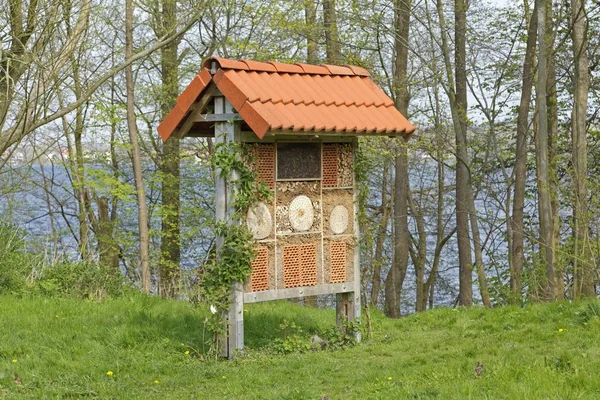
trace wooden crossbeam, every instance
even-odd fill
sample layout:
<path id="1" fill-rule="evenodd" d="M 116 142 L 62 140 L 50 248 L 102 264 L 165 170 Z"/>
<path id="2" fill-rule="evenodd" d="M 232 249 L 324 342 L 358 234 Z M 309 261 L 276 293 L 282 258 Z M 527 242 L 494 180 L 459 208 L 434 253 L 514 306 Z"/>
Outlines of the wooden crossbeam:
<path id="1" fill-rule="evenodd" d="M 193 116 L 194 122 L 219 122 L 238 121 L 242 119 L 238 113 L 225 113 L 221 114 L 201 114 Z"/>
<path id="2" fill-rule="evenodd" d="M 205 91 L 203 95 L 193 104 L 191 108 L 191 112 L 187 115 L 184 122 L 180 128 L 175 130 L 173 134 L 176 137 L 181 138 L 185 136 L 191 129 L 193 125 L 197 120 L 198 116 L 202 114 L 208 104 L 213 97 L 219 94 L 219 91 L 214 83 L 211 82 L 208 87 Z"/>

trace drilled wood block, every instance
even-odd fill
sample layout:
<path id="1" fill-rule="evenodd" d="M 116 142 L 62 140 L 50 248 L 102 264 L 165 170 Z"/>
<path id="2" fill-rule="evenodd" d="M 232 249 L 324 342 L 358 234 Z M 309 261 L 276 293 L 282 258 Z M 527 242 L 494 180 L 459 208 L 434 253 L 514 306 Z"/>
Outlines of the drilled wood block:
<path id="1" fill-rule="evenodd" d="M 338 148 L 339 149 L 338 160 L 339 187 L 353 187 L 353 148 L 351 144 L 340 144 Z"/>

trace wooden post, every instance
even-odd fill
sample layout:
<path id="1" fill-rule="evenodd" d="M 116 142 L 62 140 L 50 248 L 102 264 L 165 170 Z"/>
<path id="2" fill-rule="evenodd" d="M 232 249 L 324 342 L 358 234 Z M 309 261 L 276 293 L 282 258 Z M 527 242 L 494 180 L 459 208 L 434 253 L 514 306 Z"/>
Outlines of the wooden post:
<path id="1" fill-rule="evenodd" d="M 355 239 L 354 258 L 354 292 L 350 294 L 353 296 L 353 301 L 351 306 L 353 307 L 353 313 L 352 318 L 361 318 L 361 297 L 360 295 L 361 287 L 360 250 L 360 231 L 358 214 L 359 216 L 359 195 L 358 191 L 359 189 L 356 180 L 356 173 L 354 172 L 357 162 L 358 147 L 359 141 L 357 136 L 353 140 L 353 189 L 354 211 L 354 235 Z M 361 340 L 361 332 L 356 332 L 356 339 L 359 343 Z"/>
<path id="2" fill-rule="evenodd" d="M 348 293 L 340 293 L 336 294 L 336 324 L 339 330 L 344 330 L 344 323 L 353 320 L 354 316 L 353 297 L 354 297 L 352 292 Z"/>
<path id="3" fill-rule="evenodd" d="M 236 351 L 243 351 L 244 343 L 243 298 L 242 283 L 237 282 L 232 285 L 231 292 L 231 301 L 227 317 L 228 321 L 228 329 L 227 336 L 220 339 L 222 347 L 222 351 L 221 355 L 230 359 L 234 358 Z M 236 224 L 240 223 L 234 217 L 236 211 L 233 203 L 235 196 L 235 187 L 229 183 L 239 180 L 239 171 L 233 171 L 231 177 L 224 177 L 220 175 L 220 171 L 216 171 L 217 175 L 216 184 L 216 217 L 217 221 L 226 221 L 231 224 Z M 215 123 L 215 139 L 216 144 L 223 143 L 240 143 L 240 121 L 223 121 Z M 229 102 L 223 96 L 215 97 L 215 114 L 230 114 L 235 111 Z M 217 238 L 217 251 L 223 246 L 223 238 Z"/>
<path id="4" fill-rule="evenodd" d="M 339 329 L 344 329 L 343 323 L 361 317 L 361 310 L 360 293 L 361 287 L 360 276 L 360 250 L 359 246 L 360 240 L 360 235 L 358 215 L 358 188 L 356 182 L 354 173 L 353 182 L 354 214 L 354 236 L 355 240 L 354 255 L 354 275 L 353 283 L 354 291 L 346 293 L 338 293 L 336 296 L 336 323 Z M 353 167 L 356 167 L 356 156 L 358 149 L 358 138 L 353 138 Z M 360 332 L 356 332 L 356 340 L 360 342 L 361 338 Z"/>

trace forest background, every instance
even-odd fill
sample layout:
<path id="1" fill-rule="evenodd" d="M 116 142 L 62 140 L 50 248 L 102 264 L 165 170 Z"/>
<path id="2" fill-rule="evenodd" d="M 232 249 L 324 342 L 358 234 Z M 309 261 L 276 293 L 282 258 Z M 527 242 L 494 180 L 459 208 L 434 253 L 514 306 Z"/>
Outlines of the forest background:
<path id="1" fill-rule="evenodd" d="M 391 318 L 440 305 L 501 305 L 596 296 L 600 250 L 600 205 L 597 160 L 600 155 L 599 105 L 600 8 L 596 2 L 583 0 L 492 3 L 462 0 L 306 0 L 186 1 L 0 0 L 0 184 L 1 230 L 0 291 L 19 292 L 40 281 L 43 292 L 70 290 L 83 280 L 104 285 L 117 279 L 161 296 L 194 299 L 214 242 L 214 186 L 210 160 L 214 147 L 210 139 L 192 138 L 160 142 L 155 128 L 172 107 L 179 93 L 199 70 L 203 59 L 213 54 L 236 59 L 359 65 L 368 69 L 375 81 L 391 96 L 400 111 L 419 128 L 410 141 L 384 138 L 361 138 L 361 179 L 366 193 L 361 202 L 361 267 L 364 305 L 379 307 Z"/>

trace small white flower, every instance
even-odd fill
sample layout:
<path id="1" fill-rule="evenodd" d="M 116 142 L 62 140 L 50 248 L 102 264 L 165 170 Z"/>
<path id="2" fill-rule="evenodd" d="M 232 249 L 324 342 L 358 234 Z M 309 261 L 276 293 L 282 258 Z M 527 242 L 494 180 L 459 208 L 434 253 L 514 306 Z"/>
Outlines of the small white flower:
<path id="1" fill-rule="evenodd" d="M 212 314 L 216 314 L 217 310 L 215 306 L 211 304 L 210 306 L 210 310 Z"/>

